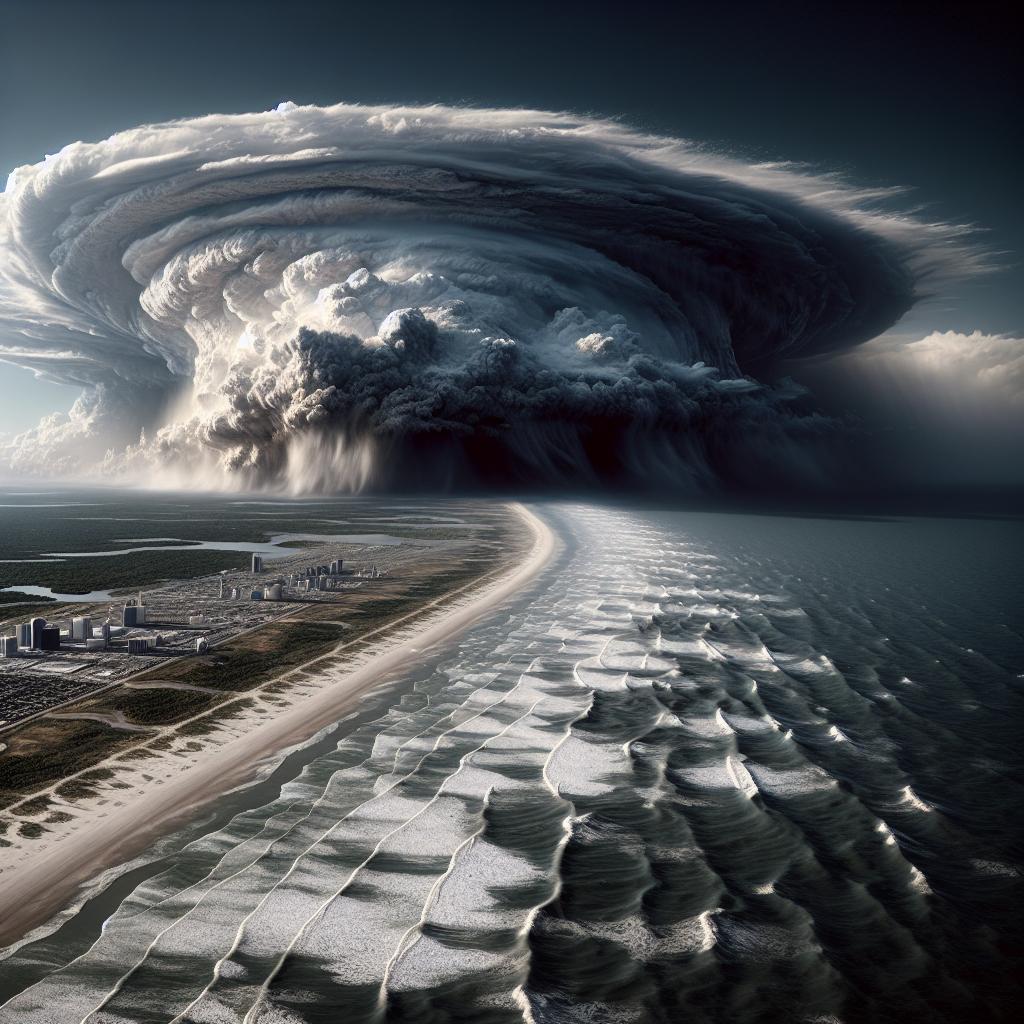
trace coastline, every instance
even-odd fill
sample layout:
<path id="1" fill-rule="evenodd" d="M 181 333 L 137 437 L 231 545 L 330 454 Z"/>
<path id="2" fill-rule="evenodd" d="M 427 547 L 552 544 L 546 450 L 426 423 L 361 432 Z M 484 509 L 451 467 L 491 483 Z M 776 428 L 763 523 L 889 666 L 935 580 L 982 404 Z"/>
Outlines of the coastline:
<path id="1" fill-rule="evenodd" d="M 413 624 L 403 627 L 401 618 L 385 627 L 387 635 L 353 657 L 344 657 L 347 667 L 335 673 L 329 665 L 336 653 L 321 655 L 277 678 L 275 682 L 294 676 L 303 680 L 284 693 L 288 702 L 267 719 L 246 712 L 226 725 L 197 756 L 183 760 L 181 752 L 172 750 L 136 768 L 131 790 L 117 789 L 82 802 L 79 807 L 90 810 L 65 831 L 57 830 L 33 842 L 31 849 L 0 851 L 0 864 L 0 950 L 13 945 L 60 910 L 84 884 L 112 868 L 129 863 L 154 840 L 169 833 L 197 809 L 253 779 L 261 767 L 314 736 L 349 710 L 355 700 L 384 677 L 423 655 L 423 650 L 451 639 L 527 583 L 548 563 L 555 549 L 555 536 L 544 522 L 517 502 L 511 506 L 533 534 L 533 544 L 525 559 L 495 579 L 471 585 L 466 593 L 444 596 L 433 611 L 417 616 Z M 317 681 L 305 677 L 310 665 L 326 662 L 329 666 Z M 119 772 L 132 770 L 120 763 Z"/>

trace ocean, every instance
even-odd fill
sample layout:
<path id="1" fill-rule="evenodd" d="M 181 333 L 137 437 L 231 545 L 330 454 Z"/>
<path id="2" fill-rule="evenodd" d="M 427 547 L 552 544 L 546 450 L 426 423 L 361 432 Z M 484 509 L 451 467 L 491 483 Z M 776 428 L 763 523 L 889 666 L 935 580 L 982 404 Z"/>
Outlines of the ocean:
<path id="1" fill-rule="evenodd" d="M 113 872 L 83 901 L 0 961 L 0 1021 L 506 1022 L 1009 1021 L 1023 1001 L 1024 644 L 1021 523 L 1012 519 L 763 515 L 563 502 L 531 505 L 560 538 L 559 554 L 530 585 L 456 640 L 369 695 L 358 711 L 286 758 L 273 774 L 225 798 L 126 872 Z"/>

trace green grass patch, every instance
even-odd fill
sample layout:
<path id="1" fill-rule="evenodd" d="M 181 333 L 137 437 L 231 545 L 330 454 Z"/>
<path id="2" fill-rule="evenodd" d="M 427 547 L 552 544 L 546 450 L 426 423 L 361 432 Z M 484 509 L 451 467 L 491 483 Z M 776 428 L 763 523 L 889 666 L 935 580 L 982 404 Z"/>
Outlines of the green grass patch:
<path id="1" fill-rule="evenodd" d="M 151 759 L 158 756 L 155 752 L 147 747 L 142 747 L 129 750 L 117 756 L 116 760 L 124 763 L 134 762 Z"/>
<path id="2" fill-rule="evenodd" d="M 42 795 L 23 802 L 12 808 L 11 813 L 23 816 L 32 816 L 44 813 L 48 810 L 52 802 L 48 796 Z"/>
<path id="3" fill-rule="evenodd" d="M 74 800 L 89 797 L 95 794 L 95 788 L 91 785 L 77 778 L 73 778 L 63 783 L 56 787 L 55 791 L 57 795 L 66 800 Z"/>
<path id="4" fill-rule="evenodd" d="M 109 557 L 68 559 L 60 562 L 42 562 L 4 565 L 0 574 L 0 586 L 33 585 L 46 586 L 59 593 L 76 594 L 97 590 L 114 591 L 148 586 L 165 580 L 197 577 L 244 566 L 245 558 L 241 553 L 190 549 L 149 551 Z"/>
<path id="5" fill-rule="evenodd" d="M 222 698 L 209 694 L 186 690 L 149 688 L 143 689 L 121 688 L 101 698 L 101 709 L 123 713 L 126 719 L 133 724 L 157 726 L 176 723 L 207 711 Z"/>
<path id="6" fill-rule="evenodd" d="M 347 631 L 342 626 L 326 623 L 296 621 L 269 624 L 257 634 L 218 649 L 215 655 L 207 659 L 191 659 L 181 672 L 174 674 L 174 680 L 230 692 L 244 692 L 260 685 L 269 679 L 332 649 L 344 639 Z"/>
<path id="7" fill-rule="evenodd" d="M 0 604 L 32 604 L 47 603 L 51 604 L 56 603 L 56 599 L 14 591 L 2 591 L 0 594 Z"/>
<path id="8" fill-rule="evenodd" d="M 85 721 L 60 721 L 44 719 L 29 726 L 23 733 L 17 734 L 9 749 L 0 754 L 0 807 L 8 807 L 25 795 L 38 791 L 94 765 L 137 739 L 97 722 Z M 60 796 L 68 795 L 58 790 Z"/>

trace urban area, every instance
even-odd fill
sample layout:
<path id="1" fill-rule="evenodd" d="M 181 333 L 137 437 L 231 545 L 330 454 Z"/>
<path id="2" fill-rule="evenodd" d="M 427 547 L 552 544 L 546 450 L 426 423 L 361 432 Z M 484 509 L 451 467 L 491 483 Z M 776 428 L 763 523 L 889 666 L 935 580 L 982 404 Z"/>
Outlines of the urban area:
<path id="1" fill-rule="evenodd" d="M 33 616 L 0 638 L 0 730 L 120 682 L 152 665 L 154 659 L 206 654 L 212 647 L 285 615 L 311 601 L 335 600 L 368 580 L 389 575 L 393 553 L 378 547 L 379 560 L 351 568 L 341 556 L 320 563 L 303 565 L 301 553 L 278 561 L 284 571 L 268 575 L 262 555 L 252 554 L 250 571 L 236 570 L 190 580 L 178 580 L 108 605 L 106 609 L 61 617 Z"/>

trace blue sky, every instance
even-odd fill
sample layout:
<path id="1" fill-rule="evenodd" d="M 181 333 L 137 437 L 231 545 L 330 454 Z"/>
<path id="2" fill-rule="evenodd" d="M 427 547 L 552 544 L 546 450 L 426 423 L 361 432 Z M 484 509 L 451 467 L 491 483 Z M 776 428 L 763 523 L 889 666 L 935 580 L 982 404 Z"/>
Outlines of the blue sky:
<path id="1" fill-rule="evenodd" d="M 36 425 L 42 416 L 54 412 L 67 412 L 79 394 L 79 388 L 69 385 L 56 383 L 37 377 L 32 371 L 6 363 L 0 362 L 0 432 L 16 433 Z"/>

